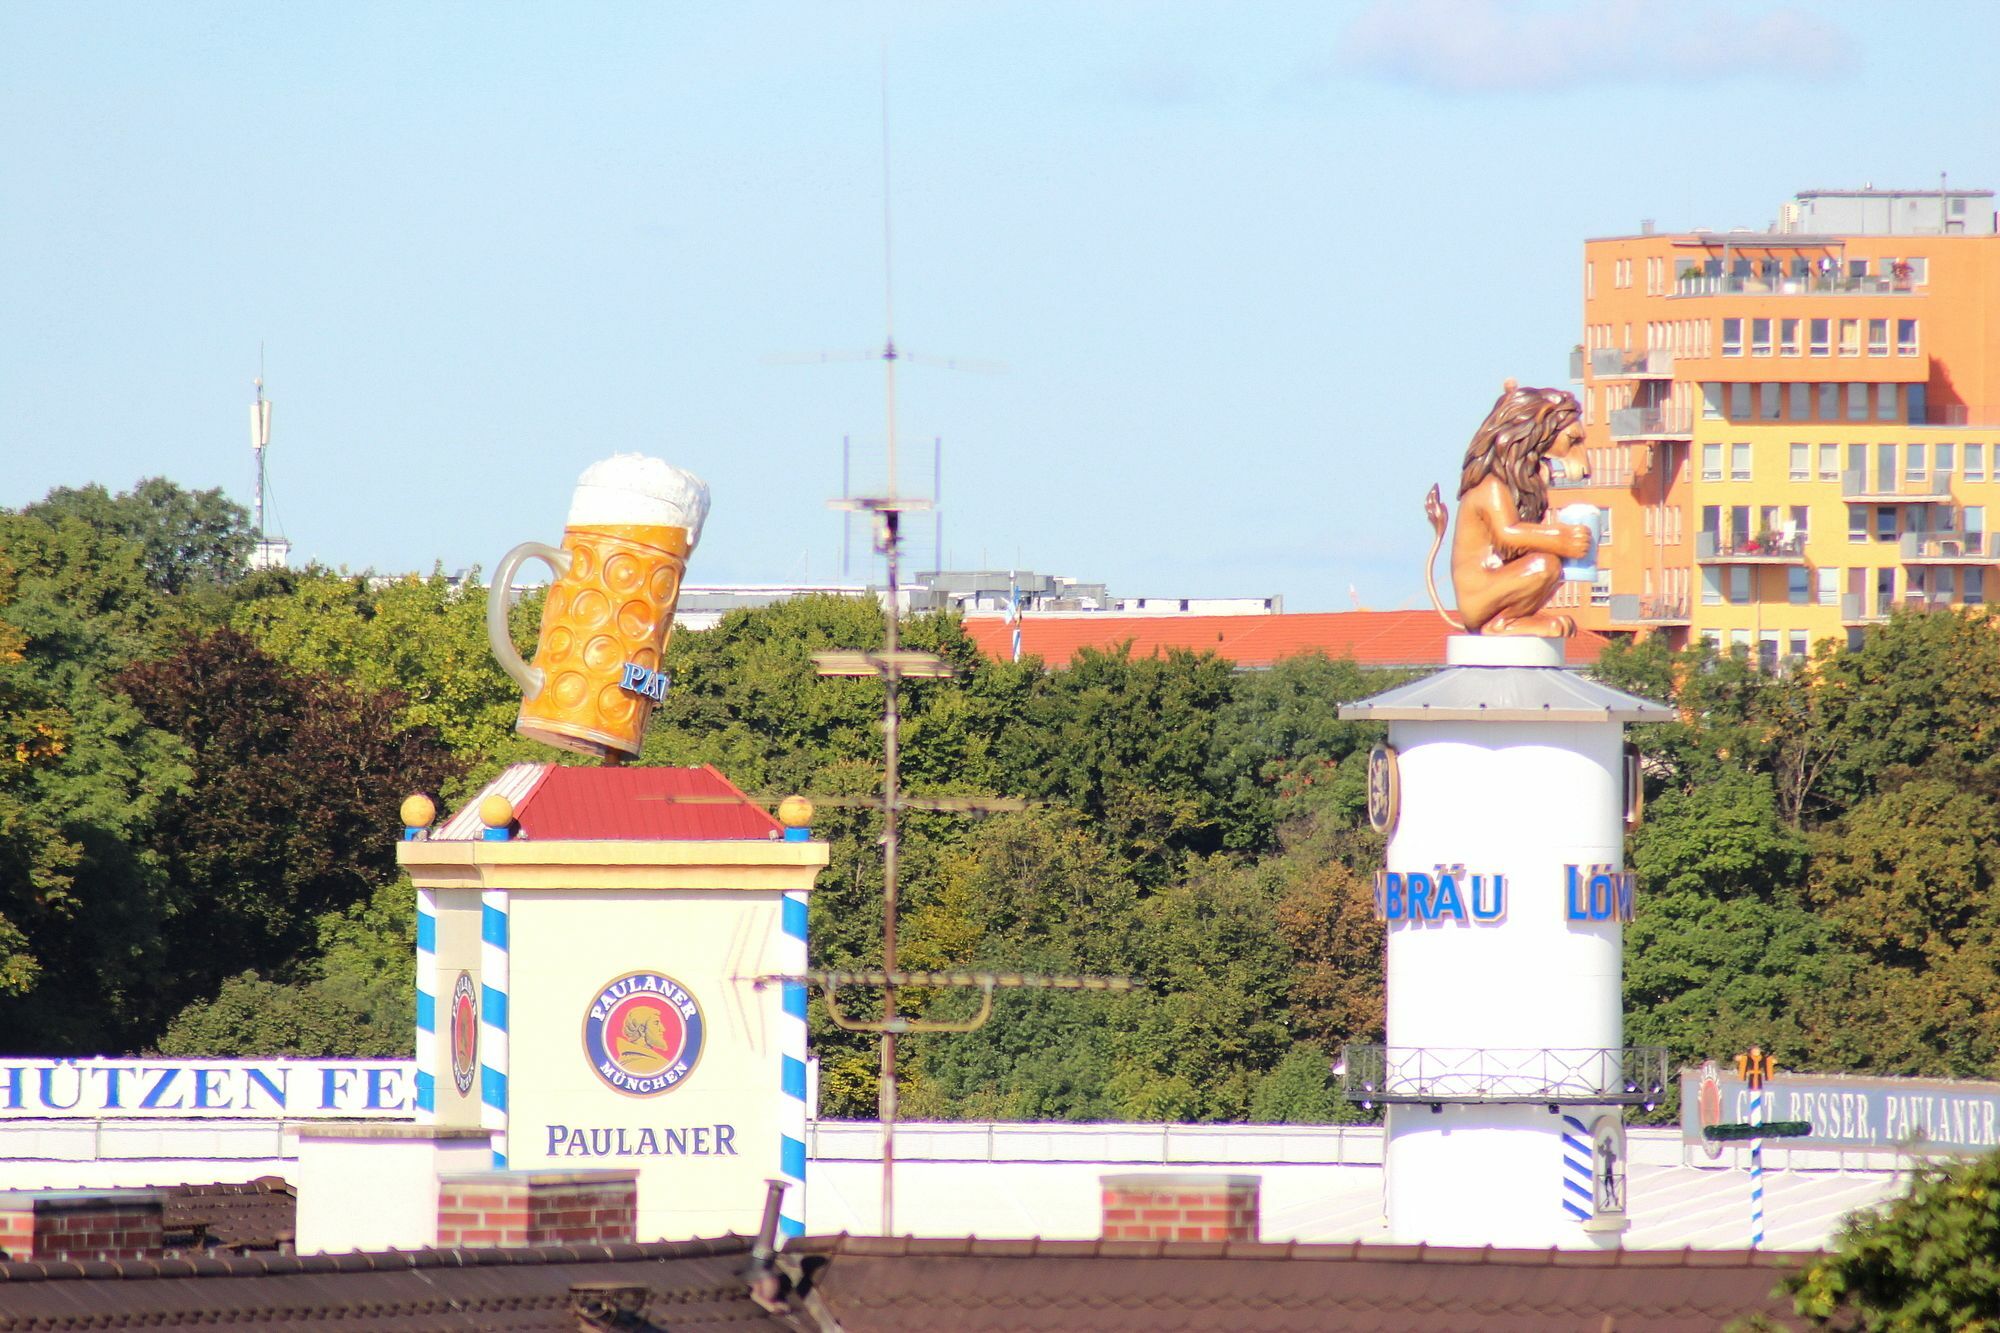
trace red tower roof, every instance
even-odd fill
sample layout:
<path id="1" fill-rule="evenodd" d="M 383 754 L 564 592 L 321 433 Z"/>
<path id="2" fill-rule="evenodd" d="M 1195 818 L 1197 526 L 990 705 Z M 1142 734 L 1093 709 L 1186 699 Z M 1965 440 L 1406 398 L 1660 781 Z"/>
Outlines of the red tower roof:
<path id="1" fill-rule="evenodd" d="M 520 837 L 533 840 L 771 840 L 784 836 L 780 823 L 710 765 L 693 768 L 641 767 L 590 767 L 524 763 L 510 767 L 467 802 L 431 836 L 441 840 L 478 840 L 485 833 L 477 811 L 483 797 L 498 794 L 512 800 Z"/>

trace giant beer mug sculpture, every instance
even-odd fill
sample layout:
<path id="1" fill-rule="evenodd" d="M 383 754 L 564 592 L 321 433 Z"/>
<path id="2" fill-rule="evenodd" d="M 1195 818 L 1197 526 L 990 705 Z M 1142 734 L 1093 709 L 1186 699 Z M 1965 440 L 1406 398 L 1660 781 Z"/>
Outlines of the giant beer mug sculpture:
<path id="1" fill-rule="evenodd" d="M 703 480 L 656 458 L 623 453 L 589 466 L 579 479 L 559 550 L 534 541 L 517 545 L 501 559 L 492 577 L 487 610 L 489 641 L 496 658 L 523 690 L 516 731 L 557 747 L 617 762 L 638 753 L 654 703 L 664 695 L 666 680 L 661 667 L 687 559 L 697 544 L 710 499 Z M 540 559 L 553 570 L 532 663 L 523 661 L 508 632 L 509 589 L 521 562 Z"/>

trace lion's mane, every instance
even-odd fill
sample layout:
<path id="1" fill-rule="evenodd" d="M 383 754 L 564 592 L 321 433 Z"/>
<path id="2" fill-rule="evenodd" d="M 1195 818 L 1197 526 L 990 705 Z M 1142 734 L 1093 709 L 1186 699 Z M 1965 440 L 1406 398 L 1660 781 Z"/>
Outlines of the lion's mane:
<path id="1" fill-rule="evenodd" d="M 1576 397 L 1566 390 L 1519 387 L 1510 387 L 1503 392 L 1472 439 L 1465 454 L 1458 494 L 1460 499 L 1490 476 L 1498 476 L 1514 497 L 1520 522 L 1541 522 L 1547 512 L 1547 483 L 1543 467 L 1545 455 L 1564 429 L 1580 415 Z"/>

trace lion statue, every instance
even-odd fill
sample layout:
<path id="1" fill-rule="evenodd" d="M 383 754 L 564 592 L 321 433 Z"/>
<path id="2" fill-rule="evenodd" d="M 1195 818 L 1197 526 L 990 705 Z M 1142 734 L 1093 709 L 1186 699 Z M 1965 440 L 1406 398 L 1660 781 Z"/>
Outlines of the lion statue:
<path id="1" fill-rule="evenodd" d="M 1573 619 L 1543 611 L 1562 578 L 1561 560 L 1584 557 L 1590 550 L 1592 531 L 1585 526 L 1547 522 L 1548 459 L 1562 460 L 1566 475 L 1587 476 L 1580 411 L 1575 395 L 1563 390 L 1518 387 L 1511 379 L 1466 449 L 1458 492 L 1460 505 L 1451 561 L 1451 575 L 1462 623 L 1443 608 L 1433 571 L 1449 518 L 1437 486 L 1430 488 L 1424 509 L 1436 535 L 1425 570 L 1433 605 L 1450 625 L 1474 634 L 1568 637 L 1576 631 Z"/>

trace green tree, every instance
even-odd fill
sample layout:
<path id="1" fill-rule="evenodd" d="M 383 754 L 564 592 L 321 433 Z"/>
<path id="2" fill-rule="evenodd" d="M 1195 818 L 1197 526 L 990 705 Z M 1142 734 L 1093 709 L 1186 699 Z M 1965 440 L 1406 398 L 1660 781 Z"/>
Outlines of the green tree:
<path id="1" fill-rule="evenodd" d="M 54 489 L 42 500 L 23 509 L 23 514 L 53 523 L 75 518 L 102 533 L 127 540 L 139 548 L 147 582 L 159 592 L 175 594 L 203 585 L 226 584 L 242 576 L 255 539 L 247 512 L 217 489 L 191 492 L 162 477 L 143 478 L 131 491 L 112 496 L 101 484 Z"/>
<path id="2" fill-rule="evenodd" d="M 1796 1311 L 1816 1326 L 1915 1333 L 1963 1333 L 2000 1328 L 2000 1173 L 2000 1155 L 1990 1154 L 1974 1160 L 1921 1168 L 1904 1195 L 1884 1208 L 1858 1211 L 1841 1224 L 1830 1255 L 1808 1259 L 1803 1268 L 1785 1280 L 1781 1289 L 1792 1295 Z"/>
<path id="3" fill-rule="evenodd" d="M 396 1057 L 409 1055 L 413 1044 L 415 891 L 407 876 L 399 876 L 364 903 L 319 917 L 317 955 L 297 968 L 300 978 L 287 984 L 250 971 L 225 979 L 215 996 L 190 1004 L 174 1017 L 156 1045 L 161 1054 L 188 1057 L 235 1057 L 265 1055 L 316 1057 Z"/>

